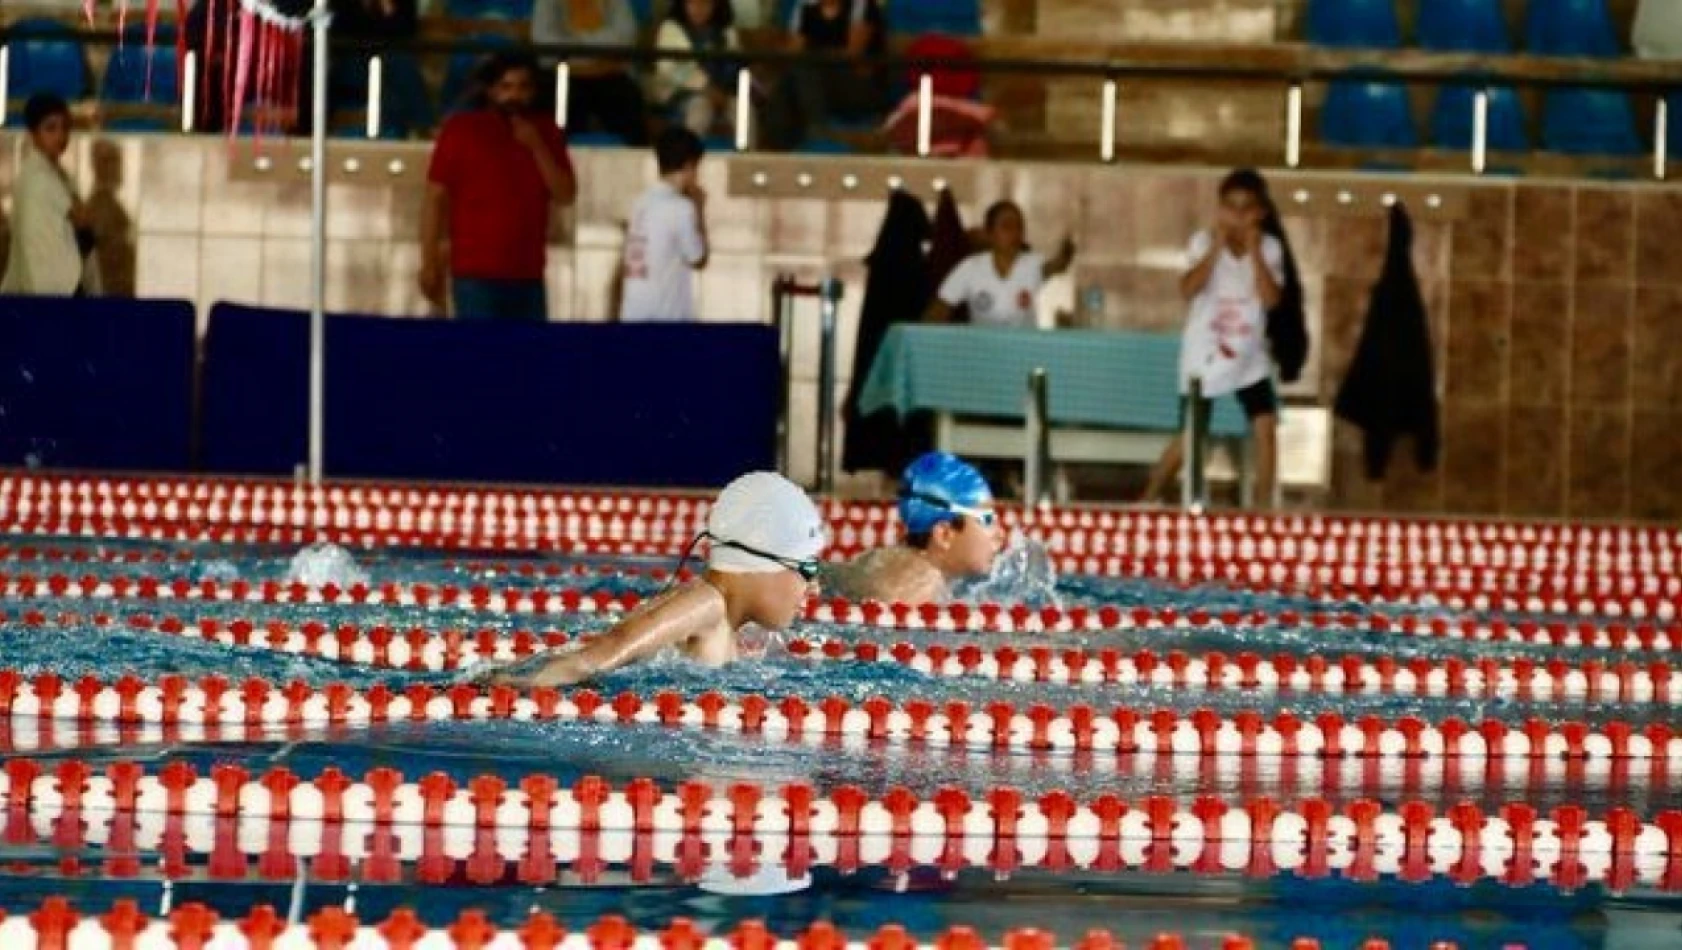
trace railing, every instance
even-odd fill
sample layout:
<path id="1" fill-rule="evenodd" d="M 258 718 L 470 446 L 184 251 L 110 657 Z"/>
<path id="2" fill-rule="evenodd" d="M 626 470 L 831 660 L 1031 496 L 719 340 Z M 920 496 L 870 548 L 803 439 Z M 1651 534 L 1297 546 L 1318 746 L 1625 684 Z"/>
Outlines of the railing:
<path id="1" fill-rule="evenodd" d="M 979 59 L 958 61 L 887 54 L 872 61 L 891 75 L 906 76 L 905 92 L 919 97 L 915 155 L 931 152 L 930 75 L 942 70 L 970 72 L 994 81 L 1030 78 L 1093 82 L 1098 101 L 1096 126 L 1057 143 L 1077 147 L 1087 157 L 1107 162 L 1152 149 L 1124 149 L 1119 142 L 1129 120 L 1120 107 L 1122 91 L 1131 83 L 1237 83 L 1276 90 L 1283 119 L 1280 141 L 1257 144 L 1242 157 L 1258 164 L 1294 167 L 1340 163 L 1336 155 L 1305 141 L 1311 90 L 1337 79 L 1372 79 L 1409 86 L 1474 85 L 1471 147 L 1458 161 L 1461 170 L 1476 175 L 1489 171 L 1488 89 L 1495 86 L 1542 90 L 1576 87 L 1623 91 L 1652 101 L 1650 175 L 1658 180 L 1667 177 L 1668 95 L 1682 90 L 1682 69 L 1677 64 L 1631 60 L 1597 60 L 1317 48 L 1291 44 L 1252 46 L 1074 43 L 1026 37 L 994 37 L 975 40 Z M 733 144 L 738 151 L 751 148 L 754 117 L 750 104 L 753 83 L 792 66 L 847 66 L 853 61 L 833 54 L 797 54 L 782 50 L 743 50 L 720 54 L 627 47 L 525 46 L 554 68 L 553 96 L 557 122 L 565 126 L 570 84 L 569 60 L 577 57 L 612 58 L 643 66 L 662 60 L 707 61 L 728 59 L 742 64 Z M 379 43 L 335 38 L 334 55 L 366 55 L 366 101 L 336 105 L 366 110 L 360 128 L 369 138 L 380 136 L 391 55 L 460 57 L 508 48 L 479 40 L 419 40 Z M 191 51 L 182 67 L 181 101 L 172 106 L 183 131 L 194 131 L 199 60 Z M 114 32 L 85 30 L 68 33 L 67 38 L 93 47 L 116 44 Z M 0 77 L 4 77 L 9 33 L 0 27 Z M 1059 58 L 1045 58 L 1046 49 L 1055 49 Z"/>

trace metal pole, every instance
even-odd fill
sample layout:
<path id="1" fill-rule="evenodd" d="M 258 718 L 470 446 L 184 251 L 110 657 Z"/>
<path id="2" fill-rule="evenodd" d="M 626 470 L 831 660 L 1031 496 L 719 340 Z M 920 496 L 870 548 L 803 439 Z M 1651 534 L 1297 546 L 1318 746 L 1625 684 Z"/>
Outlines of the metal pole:
<path id="1" fill-rule="evenodd" d="M 328 115 L 327 99 L 330 15 L 328 0 L 315 0 L 312 16 L 314 50 L 313 59 L 311 153 L 311 287 L 309 393 L 309 447 L 308 472 L 311 483 L 319 483 L 323 477 L 324 455 L 325 282 L 326 278 L 326 138 Z"/>
<path id="2" fill-rule="evenodd" d="M 9 58 L 10 54 L 9 45 L 0 45 L 0 128 L 6 124 L 6 116 L 9 91 Z"/>
<path id="3" fill-rule="evenodd" d="M 932 143 L 932 76 L 928 73 L 923 73 L 919 78 L 917 105 L 917 128 L 916 149 L 918 157 L 926 157 L 930 154 Z"/>
<path id="4" fill-rule="evenodd" d="M 367 94 L 365 116 L 366 123 L 365 137 L 369 139 L 377 139 L 380 135 L 382 123 L 383 93 L 383 60 L 381 56 L 376 55 L 369 58 L 367 68 Z"/>
<path id="5" fill-rule="evenodd" d="M 1293 82 L 1289 88 L 1287 96 L 1285 163 L 1288 168 L 1297 168 L 1300 164 L 1303 109 L 1303 85 L 1299 82 Z"/>
<path id="6" fill-rule="evenodd" d="M 818 407 L 818 465 L 817 482 L 819 494 L 832 491 L 835 459 L 835 342 L 839 306 L 842 296 L 842 282 L 834 277 L 827 277 L 821 285 L 821 323 Z"/>
<path id="7" fill-rule="evenodd" d="M 1024 504 L 1035 505 L 1045 502 L 1050 464 L 1049 437 L 1049 424 L 1047 414 L 1048 373 L 1043 367 L 1035 367 L 1029 374 L 1027 379 L 1026 438 L 1024 461 Z"/>
<path id="8" fill-rule="evenodd" d="M 1473 117 L 1471 167 L 1474 174 L 1482 175 L 1486 171 L 1489 94 L 1488 90 L 1480 88 L 1474 95 L 1473 106 Z"/>
<path id="9" fill-rule="evenodd" d="M 1668 101 L 1661 95 L 1656 104 L 1654 127 L 1654 176 L 1658 181 L 1667 179 L 1668 147 Z"/>
<path id="10" fill-rule="evenodd" d="M 1116 131 L 1118 90 L 1117 81 L 1110 79 L 1104 82 L 1102 89 L 1100 145 L 1100 160 L 1107 163 L 1114 161 L 1116 150 Z"/>
<path id="11" fill-rule="evenodd" d="M 567 128 L 567 116 L 569 111 L 570 89 L 570 66 L 565 62 L 561 62 L 556 65 L 555 82 L 555 107 L 554 120 L 557 127 L 563 130 Z"/>
<path id="12" fill-rule="evenodd" d="M 790 389 L 792 382 L 790 362 L 791 354 L 790 300 L 787 289 L 790 278 L 786 275 L 779 275 L 772 281 L 772 314 L 778 337 L 780 364 L 782 372 L 779 389 L 779 408 L 777 420 L 777 470 L 787 475 L 789 470 L 790 438 L 789 412 L 790 408 Z"/>
<path id="13" fill-rule="evenodd" d="M 1204 448 L 1205 434 L 1202 430 L 1202 400 L 1201 380 L 1194 376 L 1190 381 L 1187 399 L 1188 408 L 1183 436 L 1185 440 L 1185 464 L 1182 475 L 1182 505 L 1186 510 L 1197 511 L 1204 507 L 1206 493 Z"/>
<path id="14" fill-rule="evenodd" d="M 737 74 L 736 105 L 734 146 L 736 151 L 743 152 L 748 150 L 751 142 L 752 106 L 752 78 L 750 70 L 744 66 Z"/>
<path id="15" fill-rule="evenodd" d="M 198 79 L 198 57 L 196 51 L 190 50 L 185 55 L 182 75 L 180 131 L 189 134 L 195 130 L 196 118 Z M 0 77 L 0 84 L 5 81 Z M 5 101 L 1 95 L 0 101 Z"/>

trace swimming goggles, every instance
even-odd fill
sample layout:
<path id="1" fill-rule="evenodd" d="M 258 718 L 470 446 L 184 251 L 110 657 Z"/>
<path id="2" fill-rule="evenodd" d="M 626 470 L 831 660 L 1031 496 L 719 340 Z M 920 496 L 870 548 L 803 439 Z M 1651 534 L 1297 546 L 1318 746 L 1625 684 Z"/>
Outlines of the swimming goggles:
<path id="1" fill-rule="evenodd" d="M 707 535 L 718 546 L 732 548 L 776 564 L 796 573 L 805 581 L 809 583 L 818 579 L 821 569 L 821 562 L 817 559 L 799 560 L 782 557 L 738 542 L 723 540 Z"/>
<path id="2" fill-rule="evenodd" d="M 958 504 L 937 496 L 923 492 L 911 491 L 901 491 L 899 498 L 904 499 L 917 500 L 974 520 L 983 528 L 992 529 L 997 523 L 998 518 L 996 510 L 977 508 Z"/>
<path id="3" fill-rule="evenodd" d="M 709 540 L 715 545 L 732 548 L 781 566 L 799 575 L 805 582 L 810 583 L 818 579 L 821 571 L 821 563 L 820 559 L 799 560 L 783 557 L 737 542 L 720 539 L 708 532 L 703 531 L 694 538 L 685 550 L 674 573 L 674 577 L 690 559 L 695 549 L 703 539 Z"/>

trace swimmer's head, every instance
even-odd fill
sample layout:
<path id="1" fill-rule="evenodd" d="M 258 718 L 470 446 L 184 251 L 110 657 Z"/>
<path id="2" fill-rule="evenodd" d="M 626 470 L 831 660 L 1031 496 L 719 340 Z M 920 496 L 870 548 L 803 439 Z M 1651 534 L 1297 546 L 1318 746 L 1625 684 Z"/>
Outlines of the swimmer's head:
<path id="1" fill-rule="evenodd" d="M 907 534 L 907 545 L 923 551 L 948 576 L 963 576 L 987 573 L 1001 545 L 992 491 L 976 468 L 946 452 L 930 452 L 913 461 L 904 471 L 899 490 L 899 514 Z"/>
<path id="2" fill-rule="evenodd" d="M 734 578 L 733 586 L 743 593 L 751 620 L 776 630 L 787 626 L 798 614 L 810 587 L 816 579 L 827 536 L 821 515 L 802 489 L 774 472 L 753 472 L 736 479 L 719 494 L 709 513 L 706 535 L 710 543 L 708 570 Z"/>

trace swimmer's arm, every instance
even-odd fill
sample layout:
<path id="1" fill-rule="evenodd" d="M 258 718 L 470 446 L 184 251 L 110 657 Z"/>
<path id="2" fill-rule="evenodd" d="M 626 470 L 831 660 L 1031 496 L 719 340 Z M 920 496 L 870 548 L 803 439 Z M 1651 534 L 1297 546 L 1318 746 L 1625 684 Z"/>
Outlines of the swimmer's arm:
<path id="1" fill-rule="evenodd" d="M 665 647 L 675 645 L 686 639 L 685 630 L 668 623 L 659 623 L 650 615 L 627 619 L 606 633 L 589 641 L 576 651 L 558 656 L 531 674 L 515 679 L 513 684 L 529 687 L 543 687 L 570 686 L 608 673 L 652 656 Z"/>

